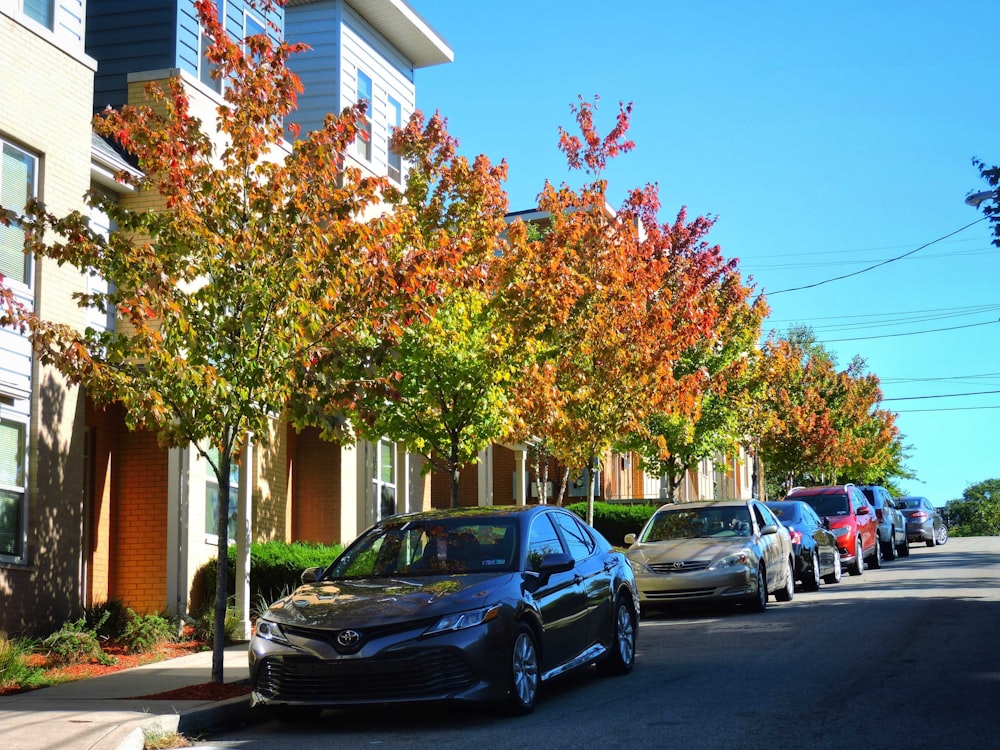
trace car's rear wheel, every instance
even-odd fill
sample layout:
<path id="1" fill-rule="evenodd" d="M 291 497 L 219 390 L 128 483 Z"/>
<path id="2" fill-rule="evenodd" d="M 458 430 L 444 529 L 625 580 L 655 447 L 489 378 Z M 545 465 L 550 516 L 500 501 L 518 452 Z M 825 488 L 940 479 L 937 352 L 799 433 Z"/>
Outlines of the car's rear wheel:
<path id="1" fill-rule="evenodd" d="M 863 549 L 861 539 L 859 536 L 855 542 L 855 551 L 854 560 L 849 569 L 849 574 L 853 576 L 861 576 L 864 571 Z"/>
<path id="2" fill-rule="evenodd" d="M 758 612 L 762 612 L 766 610 L 768 596 L 766 575 L 763 563 L 760 563 L 757 570 L 756 577 L 756 581 L 757 589 L 754 596 L 748 601 L 748 605 L 751 611 Z"/>
<path id="3" fill-rule="evenodd" d="M 869 567 L 872 569 L 878 569 L 882 567 L 883 557 L 881 544 L 876 534 L 876 539 L 873 552 L 868 561 Z"/>
<path id="4" fill-rule="evenodd" d="M 775 592 L 775 600 L 782 602 L 790 602 L 794 597 L 794 569 L 790 558 L 785 564 L 786 572 L 785 577 L 786 579 L 784 587 Z"/>
<path id="5" fill-rule="evenodd" d="M 808 591 L 815 591 L 819 589 L 821 584 L 821 573 L 819 556 L 814 549 L 811 554 L 811 570 L 803 579 L 803 588 Z"/>
<path id="6" fill-rule="evenodd" d="M 834 554 L 834 571 L 823 578 L 824 582 L 828 584 L 836 584 L 841 582 L 842 578 L 842 567 L 839 552 L 835 551 Z"/>
<path id="7" fill-rule="evenodd" d="M 908 540 L 904 540 L 897 548 L 898 556 L 901 557 L 908 557 L 910 553 Z"/>
<path id="8" fill-rule="evenodd" d="M 530 626 L 523 622 L 516 628 L 511 655 L 510 693 L 508 706 L 511 713 L 517 715 L 528 714 L 533 710 L 537 701 L 540 679 L 538 651 L 536 638 Z"/>
<path id="9" fill-rule="evenodd" d="M 634 609 L 625 596 L 619 595 L 616 601 L 614 615 L 614 626 L 608 656 L 596 665 L 600 673 L 606 675 L 623 675 L 629 673 L 634 665 L 636 642 L 636 619 Z"/>
<path id="10" fill-rule="evenodd" d="M 936 540 L 937 545 L 942 545 L 946 544 L 948 540 L 948 536 L 949 532 L 946 526 L 942 525 L 942 526 L 938 532 Z"/>
<path id="11" fill-rule="evenodd" d="M 890 532 L 889 541 L 882 546 L 883 556 L 885 560 L 892 561 L 896 559 L 895 530 L 893 527 Z"/>

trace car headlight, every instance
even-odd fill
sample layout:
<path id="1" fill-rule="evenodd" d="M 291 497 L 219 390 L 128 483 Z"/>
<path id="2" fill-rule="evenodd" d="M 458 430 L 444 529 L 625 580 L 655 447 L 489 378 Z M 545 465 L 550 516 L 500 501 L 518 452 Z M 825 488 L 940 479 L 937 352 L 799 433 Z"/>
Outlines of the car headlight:
<path id="1" fill-rule="evenodd" d="M 500 604 L 491 606 L 447 615 L 441 618 L 424 633 L 427 635 L 470 628 L 487 622 L 496 618 L 500 612 Z"/>
<path id="2" fill-rule="evenodd" d="M 841 538 L 848 535 L 851 531 L 849 527 L 840 527 L 831 529 L 831 531 L 836 538 Z"/>
<path id="3" fill-rule="evenodd" d="M 736 553 L 731 554 L 724 557 L 712 564 L 708 569 L 713 570 L 724 568 L 742 566 L 746 566 L 750 559 L 750 555 L 749 551 L 744 549 Z"/>
<path id="4" fill-rule="evenodd" d="M 641 562 L 633 558 L 629 558 L 629 563 L 632 569 L 634 575 L 646 575 L 651 574 L 652 571 L 645 565 Z"/>
<path id="5" fill-rule="evenodd" d="M 261 618 L 257 622 L 255 628 L 255 634 L 260 638 L 287 645 L 291 645 L 285 636 L 281 628 L 277 623 Z"/>

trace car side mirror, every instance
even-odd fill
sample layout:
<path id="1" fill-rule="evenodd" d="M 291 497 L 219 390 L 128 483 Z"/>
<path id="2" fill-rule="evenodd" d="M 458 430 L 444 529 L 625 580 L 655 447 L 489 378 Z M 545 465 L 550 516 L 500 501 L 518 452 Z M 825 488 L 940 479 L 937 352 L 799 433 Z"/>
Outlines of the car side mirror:
<path id="1" fill-rule="evenodd" d="M 761 535 L 769 535 L 774 534 L 778 532 L 778 526 L 773 524 L 769 524 L 761 527 Z"/>
<path id="2" fill-rule="evenodd" d="M 857 512 L 858 517 L 859 516 L 868 515 L 870 514 L 870 508 L 867 506 L 862 506 Z"/>
<path id="3" fill-rule="evenodd" d="M 323 566 L 319 566 L 315 567 L 306 568 L 301 575 L 301 582 L 304 584 L 313 583 L 319 580 L 324 570 Z"/>
<path id="4" fill-rule="evenodd" d="M 635 543 L 637 538 L 636 534 L 630 533 L 625 535 L 624 540 L 625 545 L 631 545 Z"/>

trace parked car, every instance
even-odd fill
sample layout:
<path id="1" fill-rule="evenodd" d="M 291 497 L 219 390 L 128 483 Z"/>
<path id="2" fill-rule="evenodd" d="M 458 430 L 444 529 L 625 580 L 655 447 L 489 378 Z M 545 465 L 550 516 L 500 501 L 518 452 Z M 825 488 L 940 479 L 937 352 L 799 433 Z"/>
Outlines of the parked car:
<path id="1" fill-rule="evenodd" d="M 837 539 L 842 563 L 847 565 L 849 574 L 857 576 L 863 574 L 866 559 L 870 568 L 880 568 L 882 563 L 881 547 L 878 542 L 877 523 L 873 509 L 861 491 L 853 484 L 795 488 L 786 496 L 786 500 L 802 500 L 811 505 Z"/>
<path id="2" fill-rule="evenodd" d="M 639 616 L 638 595 L 632 570 L 625 556 L 571 512 L 553 506 L 537 505 L 433 511 L 393 516 L 367 530 L 327 567 L 304 570 L 301 587 L 271 605 L 257 622 L 248 648 L 253 705 L 270 707 L 280 720 L 317 712 L 327 707 L 448 700 L 501 702 L 514 714 L 533 710 L 541 684 L 572 669 L 595 663 L 603 674 L 627 674 L 633 667 Z"/>
<path id="3" fill-rule="evenodd" d="M 895 502 L 887 489 L 878 485 L 867 485 L 859 487 L 874 509 L 878 524 L 878 534 L 884 559 L 892 561 L 898 556 L 907 556 L 909 552 L 905 518 L 896 506 Z"/>
<path id="4" fill-rule="evenodd" d="M 682 601 L 728 601 L 747 604 L 755 611 L 765 611 L 770 593 L 779 601 L 791 601 L 794 595 L 794 563 L 790 537 L 787 531 L 764 504 L 755 500 L 699 502 L 664 505 L 655 512 L 638 535 L 630 534 L 625 537 L 626 544 L 630 545 L 626 553 L 635 573 L 641 604 L 649 606 Z"/>
<path id="5" fill-rule="evenodd" d="M 906 519 L 906 525 L 907 537 L 910 542 L 924 541 L 927 547 L 932 547 L 945 544 L 948 539 L 948 528 L 940 512 L 927 498 L 919 496 L 905 496 L 897 499 L 897 504 Z"/>
<path id="6" fill-rule="evenodd" d="M 765 504 L 789 531 L 795 563 L 795 576 L 805 590 L 814 591 L 819 589 L 821 581 L 832 584 L 840 582 L 842 577 L 841 561 L 836 538 L 808 503 L 800 500 L 771 501 Z"/>

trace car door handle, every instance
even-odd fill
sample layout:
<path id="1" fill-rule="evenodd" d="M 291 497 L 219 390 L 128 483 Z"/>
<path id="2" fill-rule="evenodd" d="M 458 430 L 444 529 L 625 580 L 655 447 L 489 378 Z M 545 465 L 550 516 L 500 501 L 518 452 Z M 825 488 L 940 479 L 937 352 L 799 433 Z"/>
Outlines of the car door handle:
<path id="1" fill-rule="evenodd" d="M 579 584 L 583 582 L 584 578 L 584 577 L 579 574 L 575 574 L 574 577 L 574 583 Z"/>

